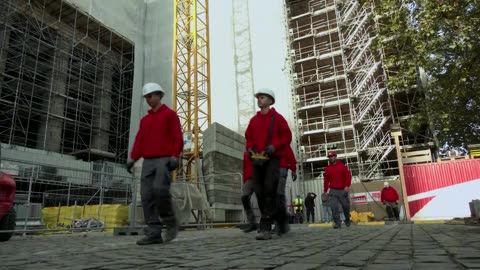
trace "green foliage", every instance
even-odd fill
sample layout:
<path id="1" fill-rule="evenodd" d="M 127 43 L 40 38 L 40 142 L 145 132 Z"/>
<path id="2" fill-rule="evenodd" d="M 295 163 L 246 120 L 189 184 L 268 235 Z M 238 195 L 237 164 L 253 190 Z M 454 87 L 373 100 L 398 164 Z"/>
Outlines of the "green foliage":
<path id="1" fill-rule="evenodd" d="M 411 122 L 409 128 L 414 131 L 431 120 L 441 142 L 459 146 L 463 144 L 480 143 L 480 87 L 478 81 L 478 77 L 480 73 L 480 36 L 477 31 L 480 27 L 480 1 L 476 0 L 450 1 L 410 0 L 369 0 L 375 7 L 376 14 L 380 15 L 378 22 L 379 38 L 374 45 L 378 48 L 382 48 L 386 57 L 385 64 L 389 79 L 389 91 L 393 93 L 410 88 L 418 83 L 417 67 L 424 67 L 428 78 L 428 83 L 421 88 L 423 100 L 419 104 L 419 112 Z"/>

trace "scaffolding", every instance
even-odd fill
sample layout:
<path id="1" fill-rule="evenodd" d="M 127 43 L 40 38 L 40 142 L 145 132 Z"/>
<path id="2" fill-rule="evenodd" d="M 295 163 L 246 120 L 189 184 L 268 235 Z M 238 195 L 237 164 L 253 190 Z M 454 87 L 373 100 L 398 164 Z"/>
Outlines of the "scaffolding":
<path id="1" fill-rule="evenodd" d="M 90 16 L 79 11 L 62 0 L 1 0 L 0 5 L 0 139 L 3 143 L 71 155 L 87 161 L 105 160 L 122 163 L 127 160 L 134 62 L 134 45 L 118 34 L 106 28 Z"/>
<path id="2" fill-rule="evenodd" d="M 327 151 L 334 150 L 350 169 L 356 181 L 366 181 L 383 178 L 397 174 L 393 140 L 390 135 L 389 126 L 393 121 L 390 97 L 387 90 L 387 79 L 380 57 L 372 47 L 376 31 L 373 12 L 368 6 L 361 6 L 358 1 L 312 0 L 286 1 L 286 6 L 290 53 L 289 57 L 292 64 L 293 95 L 295 100 L 295 116 L 299 130 L 300 160 L 305 179 L 323 178 L 323 172 L 328 163 Z"/>

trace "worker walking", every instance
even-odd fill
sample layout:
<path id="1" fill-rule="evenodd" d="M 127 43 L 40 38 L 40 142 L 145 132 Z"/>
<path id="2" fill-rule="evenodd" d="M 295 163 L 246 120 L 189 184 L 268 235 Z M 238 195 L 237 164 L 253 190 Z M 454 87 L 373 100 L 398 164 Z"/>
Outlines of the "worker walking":
<path id="1" fill-rule="evenodd" d="M 307 195 L 307 196 L 305 199 L 305 204 L 307 220 L 307 223 L 310 223 L 310 216 L 311 218 L 312 223 L 315 223 L 315 212 L 314 207 L 315 209 L 315 203 L 314 201 L 317 196 L 315 193 L 311 192 L 310 191 Z"/>
<path id="2" fill-rule="evenodd" d="M 349 188 L 351 184 L 351 174 L 347 167 L 342 162 L 337 160 L 337 155 L 335 151 L 328 151 L 329 164 L 325 170 L 324 177 L 324 193 L 329 192 L 330 204 L 332 212 L 334 224 L 334 228 L 337 229 L 341 227 L 339 205 L 341 205 L 345 218 L 345 224 L 348 228 L 350 225 L 350 213 Z"/>
<path id="3" fill-rule="evenodd" d="M 391 187 L 389 183 L 388 182 L 384 182 L 384 187 L 381 192 L 381 201 L 386 207 L 387 214 L 389 219 L 392 220 L 399 220 L 399 215 L 398 204 L 399 196 L 395 188 Z"/>
<path id="4" fill-rule="evenodd" d="M 303 199 L 302 199 L 300 194 L 297 194 L 297 196 L 294 201 L 294 208 L 296 224 L 297 223 L 303 224 Z"/>
<path id="5" fill-rule="evenodd" d="M 246 147 L 253 165 L 254 191 L 256 195 L 261 213 L 260 230 L 256 238 L 258 240 L 267 240 L 272 238 L 271 233 L 271 226 L 273 221 L 277 221 L 279 232 L 284 233 L 287 229 L 286 219 L 281 211 L 277 211 L 277 193 L 280 174 L 280 161 L 291 141 L 292 135 L 287 123 L 283 116 L 277 112 L 274 108 L 270 108 L 275 102 L 275 96 L 272 90 L 266 89 L 261 89 L 255 95 L 260 111 L 251 119 L 249 124 L 245 133 L 246 143 Z"/>
<path id="6" fill-rule="evenodd" d="M 330 200 L 328 196 L 328 193 L 324 193 L 321 195 L 322 207 L 322 223 L 330 223 L 332 219 L 332 213 L 330 205 Z"/>
<path id="7" fill-rule="evenodd" d="M 286 184 L 288 176 L 288 171 L 291 170 L 292 181 L 296 181 L 297 177 L 296 170 L 296 161 L 295 156 L 292 149 L 289 145 L 286 149 L 284 156 L 280 159 L 280 178 L 277 191 L 277 211 L 282 212 L 285 219 L 286 229 L 285 233 L 289 231 L 288 220 L 289 216 L 287 212 L 286 191 Z M 277 228 L 277 233 L 281 235 L 281 233 Z"/>
<path id="8" fill-rule="evenodd" d="M 170 190 L 170 186 L 172 179 L 171 172 L 178 168 L 178 159 L 183 149 L 183 137 L 180 123 L 178 115 L 172 110 L 162 103 L 162 99 L 165 93 L 161 86 L 155 83 L 146 83 L 143 88 L 143 95 L 146 101 L 151 108 L 145 116 L 141 119 L 139 129 L 130 155 L 132 160 L 127 163 L 127 169 L 131 172 L 134 162 L 143 157 L 144 158 L 141 179 L 141 184 L 140 189 L 142 206 L 146 225 L 144 238 L 137 241 L 137 245 L 161 244 L 159 243 L 168 242 L 176 238 L 178 231 L 178 224 L 174 212 Z M 166 230 L 164 240 L 161 234 L 162 223 L 166 226 Z"/>
<path id="9" fill-rule="evenodd" d="M 253 171 L 252 164 L 248 156 L 248 152 L 244 152 L 243 163 L 243 178 L 242 195 L 241 200 L 244 208 L 248 223 L 247 227 L 242 230 L 247 233 L 254 231 L 258 228 L 255 216 L 253 210 L 251 206 L 251 197 L 254 191 L 253 188 Z"/>

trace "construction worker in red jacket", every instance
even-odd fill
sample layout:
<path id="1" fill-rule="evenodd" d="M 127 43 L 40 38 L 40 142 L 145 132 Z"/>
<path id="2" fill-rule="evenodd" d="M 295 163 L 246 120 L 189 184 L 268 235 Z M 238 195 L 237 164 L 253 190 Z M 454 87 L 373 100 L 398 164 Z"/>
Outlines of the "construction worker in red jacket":
<path id="1" fill-rule="evenodd" d="M 288 171 L 291 170 L 292 181 L 296 181 L 297 177 L 296 170 L 296 161 L 295 156 L 292 149 L 289 145 L 286 149 L 284 154 L 280 161 L 280 178 L 277 191 L 279 201 L 277 203 L 277 207 L 279 212 L 284 212 L 284 217 L 285 215 L 287 227 L 285 232 L 289 232 L 288 219 L 288 215 L 286 203 L 286 184 L 288 176 Z M 279 231 L 277 227 L 277 234 Z"/>
<path id="2" fill-rule="evenodd" d="M 250 121 L 245 134 L 247 151 L 252 162 L 253 166 L 254 191 L 256 195 L 262 216 L 261 216 L 259 232 L 255 239 L 260 240 L 268 240 L 272 238 L 271 233 L 271 227 L 273 220 L 279 224 L 278 229 L 279 234 L 285 233 L 288 229 L 288 225 L 286 219 L 281 211 L 277 211 L 277 202 L 279 201 L 277 193 L 280 174 L 280 160 L 291 142 L 292 136 L 290 129 L 284 117 L 273 108 L 269 108 L 275 103 L 275 96 L 272 90 L 266 89 L 261 89 L 254 95 L 257 99 L 257 104 L 260 110 Z"/>
<path id="3" fill-rule="evenodd" d="M 244 152 L 243 163 L 243 178 L 242 195 L 241 199 L 244 208 L 248 223 L 247 227 L 242 230 L 247 233 L 254 231 L 258 228 L 255 216 L 251 204 L 251 197 L 254 191 L 253 188 L 253 171 L 252 164 L 248 156 L 248 152 Z"/>
<path id="4" fill-rule="evenodd" d="M 387 214 L 389 219 L 391 220 L 396 219 L 394 220 L 399 220 L 399 215 L 398 204 L 399 196 L 395 188 L 391 187 L 389 183 L 388 182 L 384 182 L 384 187 L 381 192 L 381 201 L 386 207 Z"/>
<path id="5" fill-rule="evenodd" d="M 127 169 L 131 172 L 134 162 L 141 158 L 144 158 L 141 177 L 141 201 L 146 225 L 144 238 L 137 241 L 137 245 L 161 244 L 159 243 L 168 242 L 176 238 L 178 231 L 178 225 L 175 215 L 170 192 L 171 176 L 171 172 L 178 168 L 179 163 L 178 159 L 183 150 L 183 136 L 178 115 L 172 110 L 162 103 L 162 99 L 165 93 L 161 86 L 156 83 L 146 83 L 143 88 L 143 95 L 146 101 L 151 108 L 145 116 L 141 119 L 139 129 L 130 155 L 131 159 L 127 164 Z M 166 231 L 163 239 L 161 234 L 162 222 L 166 227 Z"/>
<path id="6" fill-rule="evenodd" d="M 351 174 L 347 167 L 342 162 L 337 160 L 337 155 L 335 151 L 328 151 L 329 164 L 325 170 L 324 177 L 324 193 L 328 193 L 334 224 L 334 229 L 339 229 L 341 226 L 339 207 L 341 204 L 345 218 L 345 224 L 348 228 L 351 224 L 350 219 L 350 209 L 349 190 L 351 183 Z"/>

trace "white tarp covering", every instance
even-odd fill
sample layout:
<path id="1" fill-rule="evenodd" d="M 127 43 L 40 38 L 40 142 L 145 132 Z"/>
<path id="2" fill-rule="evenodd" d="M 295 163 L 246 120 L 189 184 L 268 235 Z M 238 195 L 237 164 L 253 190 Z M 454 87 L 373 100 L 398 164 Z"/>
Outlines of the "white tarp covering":
<path id="1" fill-rule="evenodd" d="M 137 22 L 139 19 L 138 13 L 142 5 L 144 5 L 144 0 L 68 0 L 64 0 L 77 8 L 93 17 L 109 28 L 114 29 L 119 34 L 133 42 L 135 41 L 138 27 L 137 26 Z"/>

